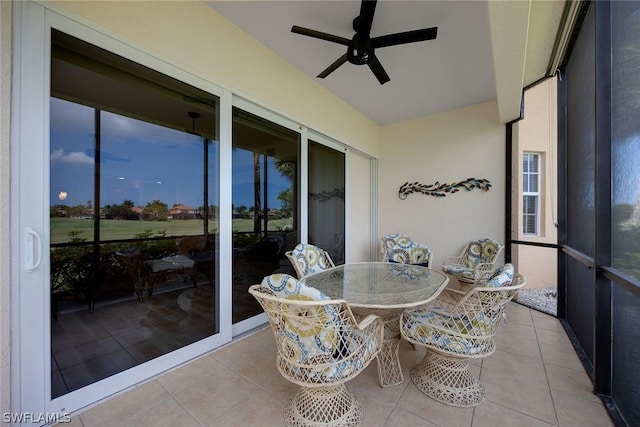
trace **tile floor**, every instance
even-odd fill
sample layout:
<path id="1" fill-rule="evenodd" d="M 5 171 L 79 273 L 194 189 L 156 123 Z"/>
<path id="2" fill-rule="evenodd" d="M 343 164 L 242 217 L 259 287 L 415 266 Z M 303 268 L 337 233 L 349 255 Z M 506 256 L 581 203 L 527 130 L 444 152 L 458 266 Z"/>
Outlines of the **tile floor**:
<path id="1" fill-rule="evenodd" d="M 553 317 L 512 302 L 507 309 L 509 323 L 498 327 L 496 352 L 489 357 L 472 362 L 472 367 L 486 387 L 488 395 L 486 402 L 475 408 L 456 408 L 447 406 L 429 398 L 416 389 L 409 377 L 409 369 L 424 356 L 424 349 L 413 350 L 408 343 L 402 341 L 400 350 L 405 380 L 401 385 L 384 389 L 378 386 L 376 361 L 361 374 L 346 385 L 359 399 L 364 411 L 363 427 L 444 426 L 458 427 L 503 426 L 591 426 L 604 427 L 613 425 L 601 401 L 591 391 L 591 384 L 559 321 Z M 211 426 L 266 427 L 283 425 L 283 411 L 288 399 L 298 388 L 284 379 L 275 368 L 275 345 L 270 329 L 265 327 L 233 343 L 81 412 L 72 415 L 72 426 Z"/>

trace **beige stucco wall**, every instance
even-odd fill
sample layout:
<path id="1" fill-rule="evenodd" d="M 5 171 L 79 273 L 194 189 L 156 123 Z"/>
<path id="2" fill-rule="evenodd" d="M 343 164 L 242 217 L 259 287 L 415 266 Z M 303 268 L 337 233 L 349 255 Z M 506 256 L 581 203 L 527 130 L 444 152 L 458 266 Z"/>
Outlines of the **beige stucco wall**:
<path id="1" fill-rule="evenodd" d="M 557 167 L 557 79 L 551 78 L 527 90 L 524 97 L 524 118 L 514 125 L 513 132 L 514 138 L 513 182 L 514 194 L 522 195 L 522 172 L 523 152 L 540 153 L 541 169 L 541 206 L 540 235 L 533 237 L 522 235 L 523 223 L 522 197 L 513 197 L 513 206 L 514 222 L 512 230 L 514 239 L 542 243 L 557 243 Z M 513 261 L 518 267 L 519 272 L 527 277 L 527 288 L 557 287 L 557 251 L 554 249 L 521 245 L 514 245 L 512 251 Z"/>
<path id="2" fill-rule="evenodd" d="M 505 126 L 500 124 L 496 102 L 489 102 L 440 114 L 387 126 L 382 129 L 379 172 L 379 236 L 396 232 L 407 234 L 417 241 L 428 245 L 432 249 L 434 266 L 439 269 L 445 257 L 459 254 L 465 244 L 474 238 L 489 237 L 504 243 L 505 145 Z M 484 178 L 490 180 L 492 187 L 487 193 L 479 190 L 464 191 L 439 197 L 413 193 L 403 200 L 398 197 L 399 187 L 406 182 L 417 182 L 427 184 L 463 181 L 468 178 Z"/>
<path id="3" fill-rule="evenodd" d="M 10 133 L 11 57 L 11 32 L 12 2 L 0 1 L 0 76 L 3 76 L 0 80 L 0 412 L 5 413 L 10 411 L 10 243 L 9 238 L 10 216 Z"/>

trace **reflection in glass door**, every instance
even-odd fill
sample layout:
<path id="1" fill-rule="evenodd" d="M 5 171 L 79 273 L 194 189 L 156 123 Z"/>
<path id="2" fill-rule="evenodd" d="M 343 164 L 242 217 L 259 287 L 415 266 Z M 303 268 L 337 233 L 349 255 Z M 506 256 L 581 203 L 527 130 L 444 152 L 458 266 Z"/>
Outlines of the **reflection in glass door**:
<path id="1" fill-rule="evenodd" d="M 219 331 L 217 294 L 218 176 L 218 98 L 57 31 L 52 31 L 52 44 L 50 116 L 50 206 L 51 396 L 55 398 L 215 334 Z"/>
<path id="2" fill-rule="evenodd" d="M 309 199 L 308 204 L 309 220 L 308 227 L 309 231 L 308 242 L 327 251 L 336 265 L 344 263 L 345 209 L 345 153 L 313 141 L 309 141 Z"/>
<path id="3" fill-rule="evenodd" d="M 264 277 L 290 266 L 283 252 L 291 249 L 299 242 L 298 217 L 299 160 L 300 134 L 281 125 L 234 107 L 233 112 L 233 182 L 232 191 L 233 211 L 232 215 L 233 245 L 233 286 L 232 291 L 234 324 L 263 312 L 259 304 L 248 292 L 249 286 L 261 282 Z"/>

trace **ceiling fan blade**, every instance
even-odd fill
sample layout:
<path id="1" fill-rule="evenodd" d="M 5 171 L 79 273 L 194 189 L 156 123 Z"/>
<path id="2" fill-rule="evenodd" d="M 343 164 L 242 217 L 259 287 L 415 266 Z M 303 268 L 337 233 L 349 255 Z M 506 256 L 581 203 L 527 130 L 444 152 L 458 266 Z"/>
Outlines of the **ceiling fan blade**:
<path id="1" fill-rule="evenodd" d="M 386 35 L 372 38 L 371 40 L 373 44 L 374 48 L 379 48 L 402 44 L 430 40 L 437 38 L 437 27 L 430 28 Z"/>
<path id="2" fill-rule="evenodd" d="M 359 17 L 357 19 L 357 28 L 353 28 L 358 34 L 361 37 L 365 38 L 369 37 L 373 21 L 377 0 L 362 0 L 361 5 Z"/>
<path id="3" fill-rule="evenodd" d="M 350 44 L 351 40 L 349 39 L 334 35 L 318 31 L 297 26 L 293 25 L 291 31 L 294 33 L 303 35 L 340 44 L 347 46 Z"/>
<path id="4" fill-rule="evenodd" d="M 344 64 L 347 60 L 347 54 L 345 53 L 344 55 L 339 58 L 316 77 L 320 78 L 324 78 L 334 71 L 339 67 Z"/>
<path id="5" fill-rule="evenodd" d="M 378 80 L 381 85 L 391 80 L 390 78 L 384 69 L 382 65 L 378 59 L 374 54 L 368 63 L 369 67 Z"/>

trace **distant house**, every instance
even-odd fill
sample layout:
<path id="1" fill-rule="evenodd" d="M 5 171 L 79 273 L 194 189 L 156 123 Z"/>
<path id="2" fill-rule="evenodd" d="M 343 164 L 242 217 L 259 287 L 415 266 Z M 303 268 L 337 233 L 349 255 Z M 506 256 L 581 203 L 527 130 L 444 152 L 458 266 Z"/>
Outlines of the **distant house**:
<path id="1" fill-rule="evenodd" d="M 143 213 L 144 209 L 141 207 L 139 207 L 135 206 L 137 207 L 132 207 L 131 210 L 134 213 L 141 219 L 143 218 Z"/>
<path id="2" fill-rule="evenodd" d="M 176 205 L 170 208 L 168 218 L 171 219 L 195 219 L 199 217 L 199 212 L 196 208 L 185 205 Z"/>

